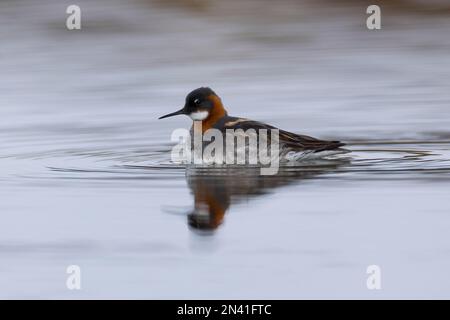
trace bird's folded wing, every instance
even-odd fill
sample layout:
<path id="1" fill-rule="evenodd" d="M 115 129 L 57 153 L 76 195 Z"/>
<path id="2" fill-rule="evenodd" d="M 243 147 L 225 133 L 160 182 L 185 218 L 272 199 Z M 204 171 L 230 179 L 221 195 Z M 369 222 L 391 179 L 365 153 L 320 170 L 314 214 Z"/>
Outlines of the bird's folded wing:
<path id="1" fill-rule="evenodd" d="M 295 150 L 309 150 L 317 152 L 336 149 L 346 144 L 336 141 L 332 141 L 320 140 L 309 136 L 292 133 L 261 122 L 239 118 L 233 118 L 224 123 L 224 129 L 235 129 L 233 130 L 241 129 L 245 131 L 249 129 L 253 129 L 257 131 L 261 129 L 265 129 L 269 131 L 272 129 L 279 129 L 279 139 L 280 143 Z M 268 135 L 268 139 L 270 140 L 270 135 Z"/>

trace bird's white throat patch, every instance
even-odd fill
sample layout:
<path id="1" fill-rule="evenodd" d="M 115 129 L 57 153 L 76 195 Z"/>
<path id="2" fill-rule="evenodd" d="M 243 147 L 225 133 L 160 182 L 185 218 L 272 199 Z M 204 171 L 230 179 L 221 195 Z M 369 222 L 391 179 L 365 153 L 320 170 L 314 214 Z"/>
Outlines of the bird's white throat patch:
<path id="1" fill-rule="evenodd" d="M 189 114 L 192 120 L 199 121 L 205 120 L 208 117 L 209 113 L 208 111 L 196 111 L 198 112 L 193 112 Z"/>

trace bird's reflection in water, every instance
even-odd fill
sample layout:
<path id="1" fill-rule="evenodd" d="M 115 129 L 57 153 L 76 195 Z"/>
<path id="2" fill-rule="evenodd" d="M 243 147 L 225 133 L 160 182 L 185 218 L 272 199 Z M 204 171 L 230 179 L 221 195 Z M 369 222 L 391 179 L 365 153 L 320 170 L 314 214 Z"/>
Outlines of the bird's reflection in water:
<path id="1" fill-rule="evenodd" d="M 230 168 L 188 168 L 186 175 L 189 187 L 194 197 L 194 209 L 188 215 L 188 224 L 192 229 L 200 231 L 203 234 L 209 234 L 220 226 L 224 219 L 226 213 L 232 205 L 258 196 L 262 196 L 271 192 L 278 187 L 286 186 L 304 179 L 311 179 L 316 177 L 325 173 L 331 173 L 341 166 L 349 163 L 349 160 L 340 159 L 338 160 L 322 160 L 319 162 L 301 166 L 293 166 L 281 167 L 278 174 L 268 176 L 260 175 L 260 168 L 240 168 L 236 167 Z"/>

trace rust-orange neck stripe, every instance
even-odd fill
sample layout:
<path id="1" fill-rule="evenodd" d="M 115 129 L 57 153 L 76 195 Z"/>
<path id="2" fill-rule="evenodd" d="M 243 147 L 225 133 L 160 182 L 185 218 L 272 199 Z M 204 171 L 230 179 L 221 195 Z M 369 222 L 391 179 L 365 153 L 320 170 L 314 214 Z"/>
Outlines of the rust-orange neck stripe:
<path id="1" fill-rule="evenodd" d="M 203 133 L 207 130 L 213 127 L 214 124 L 223 117 L 227 115 L 227 113 L 219 97 L 215 95 L 211 95 L 207 97 L 209 98 L 208 99 L 213 102 L 213 106 L 209 113 L 209 114 L 208 118 L 202 121 L 202 133 Z"/>

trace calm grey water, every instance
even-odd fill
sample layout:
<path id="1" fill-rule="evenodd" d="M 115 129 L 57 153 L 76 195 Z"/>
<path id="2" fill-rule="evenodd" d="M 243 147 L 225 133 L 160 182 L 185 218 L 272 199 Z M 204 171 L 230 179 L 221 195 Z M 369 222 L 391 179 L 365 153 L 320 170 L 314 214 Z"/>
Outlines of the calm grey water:
<path id="1" fill-rule="evenodd" d="M 450 19 L 442 1 L 434 1 L 433 7 L 414 0 L 404 6 L 383 6 L 382 31 L 368 31 L 365 27 L 365 4 L 350 1 L 338 6 L 332 2 L 283 1 L 275 3 L 250 1 L 205 2 L 161 1 L 77 1 L 82 9 L 82 31 L 65 30 L 67 2 L 29 1 L 0 1 L 0 147 L 0 298 L 450 298 L 450 129 Z M 173 129 L 191 126 L 187 117 L 156 121 L 158 116 L 180 108 L 188 91 L 203 85 L 211 86 L 223 99 L 231 114 L 265 121 L 290 131 L 349 142 L 353 158 L 285 168 L 275 177 L 260 177 L 248 170 L 191 170 L 170 163 L 170 135 Z M 71 291 L 66 288 L 66 267 L 75 264 L 82 268 L 82 291 Z M 366 267 L 379 264 L 382 272 L 382 290 L 366 289 Z M 197 215 L 195 205 L 208 208 L 210 215 Z"/>

